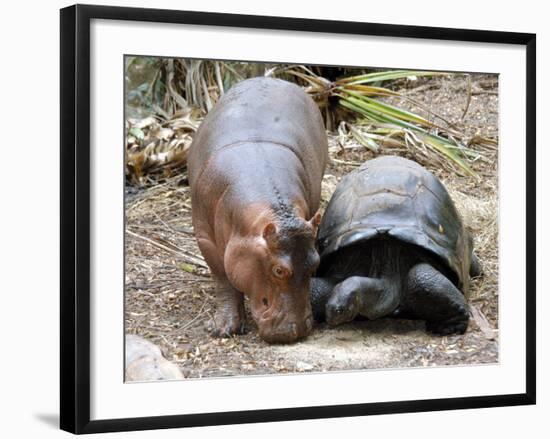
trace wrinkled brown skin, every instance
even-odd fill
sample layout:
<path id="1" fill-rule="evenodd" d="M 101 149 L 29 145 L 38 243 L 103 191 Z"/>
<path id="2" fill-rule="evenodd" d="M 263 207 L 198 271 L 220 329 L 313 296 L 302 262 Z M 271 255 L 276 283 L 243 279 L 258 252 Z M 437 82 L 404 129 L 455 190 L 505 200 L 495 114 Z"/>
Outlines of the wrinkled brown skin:
<path id="1" fill-rule="evenodd" d="M 310 278 L 320 262 L 315 246 L 315 237 L 320 218 L 319 209 L 321 181 L 328 155 L 328 147 L 322 118 L 315 103 L 301 88 L 288 82 L 270 78 L 252 78 L 237 84 L 224 95 L 204 120 L 194 139 L 189 156 L 188 168 L 192 197 L 193 224 L 199 247 L 217 282 L 217 305 L 214 334 L 222 337 L 243 332 L 244 310 L 244 295 L 248 296 L 252 315 L 258 326 L 260 336 L 267 342 L 292 342 L 309 334 L 313 323 L 309 298 Z"/>

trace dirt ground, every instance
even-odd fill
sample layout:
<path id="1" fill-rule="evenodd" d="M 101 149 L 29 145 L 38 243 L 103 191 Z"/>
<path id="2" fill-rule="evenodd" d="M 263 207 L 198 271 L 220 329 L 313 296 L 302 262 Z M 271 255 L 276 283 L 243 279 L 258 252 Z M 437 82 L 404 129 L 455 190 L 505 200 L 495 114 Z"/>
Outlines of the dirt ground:
<path id="1" fill-rule="evenodd" d="M 484 150 L 483 157 L 472 165 L 478 177 L 463 177 L 434 162 L 418 151 L 383 149 L 380 154 L 397 154 L 420 161 L 439 177 L 446 186 L 474 237 L 476 252 L 483 266 L 484 276 L 473 280 L 470 298 L 472 317 L 466 334 L 441 337 L 425 333 L 423 322 L 387 318 L 376 321 L 357 321 L 334 328 L 328 328 L 326 324 L 317 324 L 312 334 L 306 339 L 291 345 L 269 345 L 259 338 L 256 327 L 248 313 L 246 334 L 228 339 L 218 339 L 210 336 L 207 329 L 215 311 L 215 286 L 203 261 L 193 235 L 190 195 L 185 172 L 146 189 L 128 186 L 126 192 L 126 273 L 125 312 L 126 332 L 140 335 L 157 344 L 167 358 L 178 365 L 186 378 L 382 368 L 416 367 L 490 363 L 498 362 L 498 201 L 497 148 Z M 400 85 L 408 96 L 423 104 L 472 137 L 481 135 L 498 138 L 498 81 L 495 75 L 471 75 L 471 87 L 465 77 L 423 79 L 402 81 Z M 374 157 L 372 152 L 348 138 L 345 149 L 341 148 L 337 134 L 329 133 L 331 162 L 326 171 L 323 183 L 323 199 L 326 203 L 340 178 L 364 160 Z M 402 106 L 428 116 L 426 112 L 405 102 L 398 102 Z M 462 117 L 467 104 L 470 87 L 471 97 L 467 113 Z"/>

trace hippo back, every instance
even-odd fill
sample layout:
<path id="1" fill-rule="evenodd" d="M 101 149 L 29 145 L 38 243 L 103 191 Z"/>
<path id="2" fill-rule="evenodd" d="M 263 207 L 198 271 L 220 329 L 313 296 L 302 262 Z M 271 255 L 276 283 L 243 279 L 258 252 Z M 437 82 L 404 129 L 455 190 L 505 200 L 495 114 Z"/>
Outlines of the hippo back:
<path id="1" fill-rule="evenodd" d="M 457 286 L 466 294 L 468 290 L 472 247 L 471 239 L 446 189 L 436 177 L 417 163 L 400 157 L 386 156 L 365 162 L 360 168 L 344 177 L 337 187 L 328 205 L 319 229 L 318 240 L 322 261 L 326 259 L 342 248 L 378 237 L 387 236 L 423 248 L 440 258 L 456 275 Z"/>
<path id="2" fill-rule="evenodd" d="M 205 118 L 194 138 L 189 157 L 189 179 L 192 187 L 211 158 L 222 150 L 243 144 L 252 144 L 256 143 L 271 144 L 289 149 L 299 160 L 306 175 L 305 184 L 313 206 L 318 206 L 320 198 L 320 184 L 328 156 L 328 148 L 324 126 L 320 112 L 314 101 L 298 86 L 289 82 L 272 78 L 258 77 L 242 81 L 231 88 L 219 101 Z"/>

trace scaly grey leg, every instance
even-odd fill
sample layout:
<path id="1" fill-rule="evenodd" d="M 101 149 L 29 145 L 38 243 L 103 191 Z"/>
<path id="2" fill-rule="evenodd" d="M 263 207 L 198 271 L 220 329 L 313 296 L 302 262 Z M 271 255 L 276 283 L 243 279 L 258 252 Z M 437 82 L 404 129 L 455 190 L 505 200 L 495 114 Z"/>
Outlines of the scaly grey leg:
<path id="1" fill-rule="evenodd" d="M 442 335 L 457 333 L 463 334 L 467 329 L 469 317 L 468 308 L 464 295 L 447 277 L 427 263 L 422 263 L 414 266 L 409 272 L 407 282 L 407 289 L 402 306 L 405 313 L 410 314 L 415 318 L 426 320 L 426 329 L 431 332 Z"/>
<path id="2" fill-rule="evenodd" d="M 327 277 L 326 278 L 316 277 L 312 277 L 310 285 L 310 297 L 313 316 L 315 320 L 319 322 L 325 320 L 325 308 L 326 304 L 329 299 L 334 287 L 339 282 L 336 279 Z"/>

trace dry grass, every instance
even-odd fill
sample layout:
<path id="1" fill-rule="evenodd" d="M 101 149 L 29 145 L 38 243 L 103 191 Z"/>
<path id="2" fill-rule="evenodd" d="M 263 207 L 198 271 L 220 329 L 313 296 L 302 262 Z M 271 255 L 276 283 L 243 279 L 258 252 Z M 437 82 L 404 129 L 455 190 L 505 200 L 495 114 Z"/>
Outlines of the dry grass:
<path id="1" fill-rule="evenodd" d="M 126 124 L 126 130 L 128 134 L 126 140 L 126 177 L 130 183 L 140 185 L 146 183 L 148 179 L 153 183 L 152 176 L 170 176 L 175 169 L 177 173 L 186 165 L 188 152 L 192 141 L 192 135 L 198 128 L 200 121 L 194 111 L 188 109 L 184 111 L 178 111 L 166 119 L 150 116 L 143 119 L 127 119 Z"/>
<path id="2" fill-rule="evenodd" d="M 488 165 L 498 143 L 496 132 L 474 131 L 461 123 L 477 95 L 484 94 L 497 96 L 495 77 L 473 82 L 470 75 L 401 70 L 364 72 L 364 69 L 354 69 L 328 79 L 322 76 L 323 68 L 299 65 L 279 65 L 199 60 L 130 57 L 127 67 L 127 77 L 139 78 L 144 71 L 149 71 L 150 79 L 128 93 L 127 114 L 143 114 L 143 102 L 152 99 L 145 107 L 155 114 L 142 119 L 127 118 L 126 174 L 129 181 L 142 185 L 155 182 L 155 178 L 172 175 L 172 170 L 184 168 L 192 137 L 203 117 L 221 97 L 227 88 L 245 78 L 261 75 L 276 77 L 296 82 L 313 98 L 320 108 L 328 130 L 338 132 L 338 145 L 342 153 L 347 148 L 365 147 L 378 154 L 382 148 L 385 154 L 410 154 L 417 162 L 435 164 L 437 168 L 455 174 L 480 177 L 472 168 L 472 162 L 484 162 Z M 433 84 L 449 88 L 458 84 L 465 99 L 460 110 L 461 116 L 435 111 L 433 102 L 427 103 L 423 98 L 432 88 Z M 380 87 L 380 82 L 392 80 L 390 88 Z M 141 96 L 141 104 L 135 105 L 136 93 Z M 446 95 L 439 90 L 437 94 L 439 98 Z M 354 162 L 341 162 L 337 163 L 354 165 Z M 143 94 L 144 84 L 149 92 Z M 329 68 L 323 72 L 329 74 Z"/>

